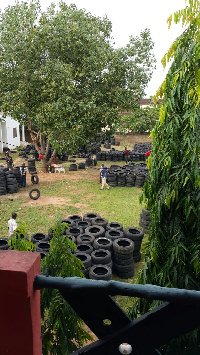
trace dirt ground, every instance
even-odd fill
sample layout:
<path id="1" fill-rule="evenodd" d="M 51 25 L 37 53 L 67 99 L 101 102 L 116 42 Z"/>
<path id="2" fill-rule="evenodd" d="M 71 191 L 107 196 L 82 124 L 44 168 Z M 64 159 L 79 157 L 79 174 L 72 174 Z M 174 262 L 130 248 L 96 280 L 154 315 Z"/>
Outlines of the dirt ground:
<path id="1" fill-rule="evenodd" d="M 67 169 L 65 174 L 63 173 L 45 173 L 37 167 L 37 172 L 39 179 L 40 186 L 44 186 L 48 183 L 52 184 L 59 181 L 67 183 L 80 181 L 84 179 L 87 179 L 88 175 L 87 169 L 85 170 L 77 170 L 75 174 Z M 120 147 L 112 146 L 116 149 L 123 150 L 124 148 L 121 144 L 126 144 L 129 149 L 133 149 L 134 144 L 139 143 L 147 143 L 151 142 L 149 135 L 132 134 L 122 135 L 120 134 L 115 136 L 116 141 L 119 141 L 121 146 Z M 68 199 L 57 196 L 40 196 L 39 200 L 34 200 L 30 199 L 24 206 L 46 206 L 48 205 L 61 206 L 71 202 L 70 198 Z M 90 174 L 90 179 L 94 179 L 96 182 L 99 178 L 99 170 L 98 166 L 96 167 L 92 167 L 93 171 L 93 174 Z M 15 199 L 23 196 L 27 196 L 27 192 L 20 188 L 17 194 L 10 195 L 10 198 Z M 24 161 L 21 157 L 16 157 L 14 160 L 14 166 L 20 166 Z M 37 188 L 37 185 L 32 185 L 31 180 L 31 176 L 27 171 L 27 186 L 31 186 L 31 188 Z M 74 206 L 79 208 L 83 206 L 83 210 L 86 205 L 78 203 Z M 85 159 L 81 159 L 77 158 L 75 163 L 85 162 Z M 2 200 L 8 198 L 8 194 L 1 196 Z M 1 164 L 6 166 L 5 161 L 2 161 Z M 108 150 L 106 149 L 102 147 L 102 150 Z M 71 163 L 67 162 L 68 166 Z"/>

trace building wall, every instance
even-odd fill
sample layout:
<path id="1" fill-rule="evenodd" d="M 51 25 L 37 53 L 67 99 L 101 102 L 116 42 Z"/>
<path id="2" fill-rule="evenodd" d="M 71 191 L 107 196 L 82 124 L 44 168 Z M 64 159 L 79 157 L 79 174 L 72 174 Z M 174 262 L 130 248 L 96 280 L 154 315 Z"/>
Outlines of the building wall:
<path id="1" fill-rule="evenodd" d="M 11 116 L 7 116 L 6 118 L 3 118 L 3 120 L 0 124 L 0 149 L 1 154 L 3 152 L 3 148 L 7 147 L 8 148 L 13 149 L 20 145 L 20 137 L 19 122 L 16 121 L 11 118 Z"/>

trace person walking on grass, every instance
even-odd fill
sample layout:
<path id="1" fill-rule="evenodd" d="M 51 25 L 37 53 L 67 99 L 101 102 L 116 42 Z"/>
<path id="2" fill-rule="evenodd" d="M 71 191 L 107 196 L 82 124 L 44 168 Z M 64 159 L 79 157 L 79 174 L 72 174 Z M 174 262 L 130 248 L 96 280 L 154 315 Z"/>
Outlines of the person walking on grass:
<path id="1" fill-rule="evenodd" d="M 17 213 L 12 213 L 12 218 L 8 220 L 7 227 L 8 225 L 8 234 L 10 238 L 14 233 L 14 232 L 17 227 L 16 217 L 17 219 Z"/>
<path id="2" fill-rule="evenodd" d="M 107 167 L 103 166 L 105 165 L 103 163 L 101 166 L 101 175 L 102 185 L 100 189 L 101 190 L 105 189 L 104 188 L 105 185 L 109 191 L 110 188 L 108 184 L 107 184 L 106 180 L 108 176 L 107 171 Z"/>
<path id="3" fill-rule="evenodd" d="M 26 187 L 26 177 L 27 167 L 26 169 L 25 164 L 24 162 L 20 168 L 20 186 L 22 187 Z"/>
<path id="4" fill-rule="evenodd" d="M 128 162 L 129 151 L 126 146 L 124 152 L 125 159 L 126 165 Z"/>

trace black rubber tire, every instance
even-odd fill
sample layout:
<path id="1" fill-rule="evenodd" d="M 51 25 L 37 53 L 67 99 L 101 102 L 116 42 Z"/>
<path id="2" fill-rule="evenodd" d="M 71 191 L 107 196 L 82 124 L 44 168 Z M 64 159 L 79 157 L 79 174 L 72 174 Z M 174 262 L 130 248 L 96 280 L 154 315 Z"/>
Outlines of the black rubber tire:
<path id="1" fill-rule="evenodd" d="M 138 241 L 143 239 L 144 234 L 142 230 L 138 228 L 134 227 L 129 227 L 125 229 L 124 232 L 125 237 L 130 239 L 134 241 L 135 241 L 139 240 Z"/>
<path id="2" fill-rule="evenodd" d="M 65 237 L 70 239 L 72 243 L 76 244 L 76 237 L 71 235 L 72 236 L 67 236 Z"/>
<path id="3" fill-rule="evenodd" d="M 80 271 L 84 274 L 85 278 L 89 278 L 89 274 L 90 266 L 89 268 L 83 269 Z"/>
<path id="4" fill-rule="evenodd" d="M 126 273 L 121 273 L 116 271 L 115 273 L 119 278 L 126 279 L 130 278 L 134 276 L 134 270 L 131 271 Z"/>
<path id="5" fill-rule="evenodd" d="M 29 193 L 29 197 L 34 200 L 37 200 L 40 196 L 40 191 L 39 190 L 35 188 L 36 189 L 31 189 Z M 37 193 L 35 197 L 33 194 L 35 191 Z"/>
<path id="6" fill-rule="evenodd" d="M 132 264 L 124 265 L 122 265 L 116 264 L 114 261 L 113 265 L 113 269 L 117 272 L 123 273 L 132 272 L 130 271 L 134 270 L 134 262 L 130 263 Z"/>
<path id="7" fill-rule="evenodd" d="M 108 220 L 104 218 L 100 218 L 98 217 L 92 220 L 92 225 L 96 225 L 100 226 L 104 228 L 106 228 L 107 224 L 108 224 Z"/>
<path id="8" fill-rule="evenodd" d="M 113 259 L 113 263 L 117 264 L 118 265 L 122 265 L 126 266 L 124 265 L 129 265 L 133 263 L 134 261 L 133 255 L 131 253 L 131 257 L 123 259 L 119 258 L 117 258 L 114 254 Z"/>
<path id="9" fill-rule="evenodd" d="M 124 234 L 123 231 L 122 231 L 118 229 L 110 229 L 106 231 L 105 236 L 107 238 L 111 239 L 113 241 L 116 239 L 120 238 L 124 238 Z"/>
<path id="10" fill-rule="evenodd" d="M 85 233 L 87 233 L 92 234 L 95 238 L 104 237 L 105 235 L 105 229 L 103 227 L 96 225 L 92 225 L 90 226 L 85 229 Z"/>
<path id="11" fill-rule="evenodd" d="M 113 255 L 113 259 L 115 258 L 117 259 L 124 260 L 128 259 L 133 258 L 133 253 L 135 252 L 131 252 L 126 254 L 121 254 L 114 251 Z"/>
<path id="12" fill-rule="evenodd" d="M 105 265 L 101 265 L 101 264 L 99 265 L 94 265 L 90 268 L 89 275 L 90 279 L 99 280 L 104 280 L 108 281 L 112 279 L 112 272 L 111 268 Z"/>
<path id="13" fill-rule="evenodd" d="M 112 241 L 110 239 L 103 237 L 102 237 L 95 239 L 95 240 L 93 244 L 93 247 L 95 250 L 104 249 L 111 251 L 112 251 L 113 245 Z"/>
<path id="14" fill-rule="evenodd" d="M 41 250 L 37 249 L 39 250 L 36 250 L 36 252 L 40 253 L 41 259 L 44 259 L 48 254 L 48 252 Z"/>
<path id="15" fill-rule="evenodd" d="M 110 222 L 112 223 L 108 223 L 106 227 L 106 230 L 108 230 L 112 228 L 114 229 L 118 229 L 122 231 L 123 231 L 123 225 L 119 223 L 115 222 Z"/>
<path id="16" fill-rule="evenodd" d="M 134 262 L 140 262 L 141 260 L 141 253 L 139 253 L 135 256 L 133 256 Z"/>
<path id="17" fill-rule="evenodd" d="M 82 217 L 78 215 L 70 215 L 72 216 L 68 216 L 68 218 L 66 219 L 71 220 L 76 223 L 78 221 L 82 221 Z"/>
<path id="18" fill-rule="evenodd" d="M 31 182 L 34 184 L 38 184 L 39 180 L 39 179 L 38 175 L 34 174 L 31 176 Z"/>
<path id="19" fill-rule="evenodd" d="M 83 230 L 84 232 L 85 230 L 85 229 L 91 225 L 92 224 L 88 221 L 79 221 L 75 222 L 75 223 L 77 227 L 81 227 Z"/>
<path id="20" fill-rule="evenodd" d="M 95 239 L 95 238 L 92 234 L 88 233 L 84 233 L 78 236 L 77 237 L 77 242 L 78 246 L 80 244 L 86 244 L 93 245 L 93 243 Z"/>
<path id="21" fill-rule="evenodd" d="M 9 239 L 4 238 L 0 238 L 0 250 L 8 250 L 9 249 L 8 240 Z"/>
<path id="22" fill-rule="evenodd" d="M 31 236 L 31 242 L 35 244 L 39 242 L 45 242 L 49 241 L 49 239 L 47 235 L 43 233 L 36 233 L 32 235 Z"/>
<path id="23" fill-rule="evenodd" d="M 119 254 L 130 254 L 134 249 L 134 245 L 133 241 L 127 238 L 119 238 L 121 239 L 116 239 L 113 243 L 113 250 Z"/>
<path id="24" fill-rule="evenodd" d="M 75 237 L 76 237 L 81 234 L 83 234 L 83 229 L 79 227 L 75 226 L 73 226 L 68 229 L 66 229 L 66 233 L 65 231 L 66 236 L 70 236 L 71 235 Z"/>
<path id="25" fill-rule="evenodd" d="M 92 223 L 93 220 L 98 217 L 99 218 L 101 218 L 99 214 L 95 213 L 88 213 L 84 215 L 83 216 L 83 221 L 88 221 Z"/>
<path id="26" fill-rule="evenodd" d="M 50 244 L 46 241 L 41 241 L 37 243 L 36 244 L 36 250 L 38 249 L 48 252 L 50 249 Z"/>
<path id="27" fill-rule="evenodd" d="M 95 250 L 91 253 L 92 263 L 95 264 L 103 264 L 101 265 L 107 264 L 111 262 L 111 254 L 109 250 L 101 249 L 97 250 Z"/>
<path id="28" fill-rule="evenodd" d="M 92 262 L 91 260 L 91 256 L 87 253 L 81 252 L 79 252 L 74 255 L 81 260 L 83 264 L 86 269 L 90 267 Z"/>
<path id="29" fill-rule="evenodd" d="M 92 255 L 91 254 L 93 250 L 93 247 L 89 244 L 85 244 L 81 243 L 83 244 L 78 244 L 75 251 L 75 255 L 77 253 L 84 253 Z"/>

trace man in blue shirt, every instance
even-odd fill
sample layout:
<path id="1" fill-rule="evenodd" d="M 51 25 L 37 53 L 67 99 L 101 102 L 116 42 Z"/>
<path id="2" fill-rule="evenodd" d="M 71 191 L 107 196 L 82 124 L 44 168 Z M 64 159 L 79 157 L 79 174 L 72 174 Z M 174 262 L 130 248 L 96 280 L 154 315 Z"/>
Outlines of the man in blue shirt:
<path id="1" fill-rule="evenodd" d="M 101 173 L 102 185 L 100 190 L 104 190 L 103 189 L 105 185 L 109 191 L 110 188 L 106 181 L 107 177 L 107 169 L 104 165 L 103 163 L 101 166 Z"/>

